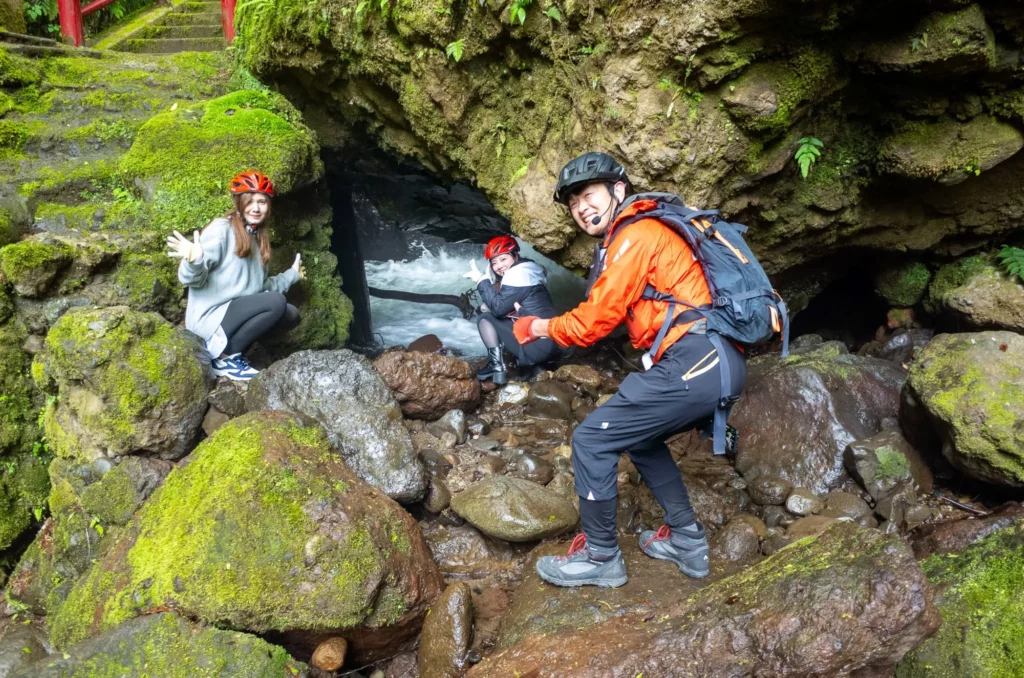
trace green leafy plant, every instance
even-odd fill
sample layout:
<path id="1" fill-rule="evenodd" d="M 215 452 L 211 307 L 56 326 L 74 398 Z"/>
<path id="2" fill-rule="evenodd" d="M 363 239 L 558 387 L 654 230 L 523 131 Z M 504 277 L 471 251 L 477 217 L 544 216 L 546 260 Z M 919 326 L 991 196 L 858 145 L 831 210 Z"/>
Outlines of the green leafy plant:
<path id="1" fill-rule="evenodd" d="M 26 0 L 22 6 L 29 34 L 44 36 L 49 36 L 59 32 L 60 28 L 58 20 L 58 9 L 56 0 Z"/>
<path id="2" fill-rule="evenodd" d="M 658 85 L 659 90 L 673 93 L 666 114 L 666 118 L 671 118 L 674 110 L 675 103 L 678 98 L 684 91 L 684 87 L 676 84 L 674 82 L 671 78 L 666 77 L 661 80 Z"/>
<path id="3" fill-rule="evenodd" d="M 99 518 L 94 517 L 90 520 L 89 527 L 93 529 L 102 537 L 104 534 L 104 530 L 100 522 Z"/>
<path id="4" fill-rule="evenodd" d="M 520 25 L 524 25 L 527 16 L 526 7 L 532 4 L 533 0 L 513 0 L 509 10 L 509 22 L 514 25 L 518 21 Z"/>
<path id="5" fill-rule="evenodd" d="M 504 150 L 507 140 L 507 129 L 503 123 L 497 123 L 492 129 L 490 133 L 496 144 L 496 158 L 500 158 Z"/>
<path id="6" fill-rule="evenodd" d="M 562 23 L 562 16 L 560 10 L 556 6 L 552 6 L 546 10 L 544 14 L 554 21 L 558 23 Z"/>
<path id="7" fill-rule="evenodd" d="M 998 260 L 1006 272 L 1012 276 L 1016 276 L 1021 282 L 1024 282 L 1024 249 L 1010 246 L 1004 246 L 997 255 Z"/>
<path id="8" fill-rule="evenodd" d="M 915 52 L 922 48 L 928 48 L 928 32 L 924 32 L 919 36 L 915 37 L 911 39 L 910 44 L 910 51 Z"/>
<path id="9" fill-rule="evenodd" d="M 794 156 L 798 164 L 802 178 L 806 179 L 811 167 L 821 156 L 824 145 L 820 140 L 814 137 L 804 137 L 798 140 L 798 148 Z"/>
<path id="10" fill-rule="evenodd" d="M 450 43 L 446 47 L 446 56 L 456 62 L 461 61 L 464 49 L 464 38 Z"/>

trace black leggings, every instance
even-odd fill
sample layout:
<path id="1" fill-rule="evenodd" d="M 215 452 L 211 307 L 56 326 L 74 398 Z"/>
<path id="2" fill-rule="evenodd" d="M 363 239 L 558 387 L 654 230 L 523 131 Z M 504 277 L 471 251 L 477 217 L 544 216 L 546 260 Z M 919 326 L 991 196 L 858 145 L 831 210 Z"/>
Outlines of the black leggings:
<path id="1" fill-rule="evenodd" d="M 230 355 L 243 352 L 256 340 L 271 331 L 285 332 L 295 327 L 299 321 L 299 312 L 295 306 L 288 304 L 283 294 L 276 292 L 263 292 L 256 294 L 237 298 L 230 301 L 220 326 L 228 337 L 228 343 L 224 352 Z"/>
<path id="2" fill-rule="evenodd" d="M 518 344 L 513 332 L 513 320 L 506 318 L 498 318 L 488 311 L 480 314 L 477 322 L 479 330 L 486 346 L 492 348 L 484 336 L 486 332 L 485 325 L 490 325 L 497 335 L 499 341 L 503 344 L 505 349 L 515 356 L 519 365 L 526 366 L 537 365 L 555 360 L 559 355 L 558 345 L 552 340 L 546 337 L 525 345 Z"/>

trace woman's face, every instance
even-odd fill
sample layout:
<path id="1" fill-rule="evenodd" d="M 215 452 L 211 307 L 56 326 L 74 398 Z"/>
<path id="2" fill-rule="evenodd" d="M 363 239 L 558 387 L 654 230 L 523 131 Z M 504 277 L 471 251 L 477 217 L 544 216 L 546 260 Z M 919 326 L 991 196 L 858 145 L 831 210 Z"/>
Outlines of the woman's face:
<path id="1" fill-rule="evenodd" d="M 514 254 L 506 253 L 494 257 L 490 259 L 492 269 L 496 275 L 501 276 L 516 262 L 516 258 Z"/>
<path id="2" fill-rule="evenodd" d="M 255 193 L 249 202 L 243 209 L 243 215 L 247 223 L 252 227 L 256 227 L 262 224 L 265 220 L 269 212 L 270 201 L 267 195 L 259 193 Z"/>

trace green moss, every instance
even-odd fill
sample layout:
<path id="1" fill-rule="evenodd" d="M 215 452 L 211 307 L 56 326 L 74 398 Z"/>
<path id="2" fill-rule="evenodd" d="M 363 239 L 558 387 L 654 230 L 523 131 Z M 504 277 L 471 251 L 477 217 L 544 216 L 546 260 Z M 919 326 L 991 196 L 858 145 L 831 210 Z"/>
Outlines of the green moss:
<path id="1" fill-rule="evenodd" d="M 887 446 L 883 446 L 874 451 L 878 464 L 875 475 L 876 479 L 881 482 L 889 482 L 910 477 L 910 465 L 905 455 L 899 451 Z"/>
<path id="2" fill-rule="evenodd" d="M 366 489 L 332 455 L 325 435 L 319 427 L 305 428 L 289 415 L 262 412 L 232 420 L 196 449 L 188 465 L 175 469 L 135 517 L 117 545 L 75 587 L 63 608 L 50 620 L 54 642 L 63 648 L 97 631 L 108 629 L 155 606 L 170 605 L 195 617 L 260 632 L 296 627 L 318 629 L 354 627 L 375 619 L 387 624 L 405 613 L 405 603 L 399 608 L 396 589 L 380 585 L 390 558 L 396 558 L 402 537 L 391 538 L 379 525 L 404 525 L 398 505 L 375 504 L 386 509 L 364 523 L 357 505 Z M 321 530 L 315 516 L 328 507 L 349 515 L 349 525 L 332 523 L 330 532 Z"/>
<path id="3" fill-rule="evenodd" d="M 1018 524 L 989 536 L 959 553 L 933 555 L 920 564 L 931 582 L 939 590 L 938 603 L 943 622 L 937 634 L 909 653 L 896 668 L 896 678 L 959 678 L 966 676 L 993 678 L 1015 678 L 1024 674 L 1024 636 L 1020 632 L 1024 609 L 1024 527 Z"/>
<path id="4" fill-rule="evenodd" d="M 928 294 L 924 304 L 927 311 L 931 313 L 939 313 L 943 308 L 946 297 L 955 289 L 965 284 L 973 277 L 991 267 L 989 257 L 982 255 L 973 255 L 943 266 L 936 272 L 928 290 Z"/>
<path id="5" fill-rule="evenodd" d="M 34 510 L 44 508 L 49 490 L 49 482 L 44 461 L 34 456 L 30 452 L 0 457 L 0 550 L 8 548 L 32 523 Z"/>
<path id="6" fill-rule="evenodd" d="M 875 280 L 876 291 L 891 306 L 899 308 L 908 308 L 919 302 L 924 295 L 931 278 L 931 272 L 922 262 L 908 261 L 898 266 L 892 267 L 882 272 Z"/>
<path id="7" fill-rule="evenodd" d="M 279 192 L 284 193 L 303 182 L 318 178 L 323 173 L 317 146 L 311 132 L 297 122 L 297 114 L 280 95 L 242 90 L 200 105 L 157 115 L 142 126 L 131 149 L 120 161 L 120 170 L 127 181 L 157 182 L 152 195 L 152 210 L 165 216 L 165 227 L 190 230 L 232 207 L 226 187 L 233 176 L 244 169 L 259 169 L 272 178 Z"/>
<path id="8" fill-rule="evenodd" d="M 9 120 L 0 120 L 0 160 L 17 152 L 28 136 L 29 132 L 29 127 L 25 123 Z"/>
<path id="9" fill-rule="evenodd" d="M 28 240 L 8 245 L 0 250 L 0 269 L 9 282 L 17 287 L 20 283 L 45 271 L 50 274 L 68 263 L 73 256 L 73 248 L 63 243 L 42 242 L 37 240 Z"/>
<path id="10" fill-rule="evenodd" d="M 0 48 L 0 86 L 21 86 L 28 85 L 38 82 L 41 75 L 38 68 L 31 61 L 9 54 L 6 49 Z"/>
<path id="11" fill-rule="evenodd" d="M 132 307 L 136 310 L 161 312 L 164 316 L 170 316 L 179 309 L 184 289 L 178 281 L 177 272 L 177 261 L 162 255 L 148 256 L 130 254 L 122 257 L 114 278 L 115 285 L 126 291 Z"/>

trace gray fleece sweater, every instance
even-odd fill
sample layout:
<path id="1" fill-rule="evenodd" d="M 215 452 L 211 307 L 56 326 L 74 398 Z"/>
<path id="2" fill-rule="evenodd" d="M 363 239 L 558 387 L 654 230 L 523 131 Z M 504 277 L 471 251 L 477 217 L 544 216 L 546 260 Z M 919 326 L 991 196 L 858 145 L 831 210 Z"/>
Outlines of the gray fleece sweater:
<path id="1" fill-rule="evenodd" d="M 185 323 L 187 329 L 209 342 L 220 326 L 230 300 L 267 291 L 285 293 L 298 279 L 297 271 L 290 269 L 274 277 L 267 277 L 254 236 L 250 256 L 244 259 L 237 256 L 234 230 L 228 218 L 219 218 L 212 221 L 201 234 L 200 238 L 203 254 L 199 260 L 191 263 L 183 259 L 179 264 L 178 275 L 180 283 L 188 288 L 188 301 Z"/>

